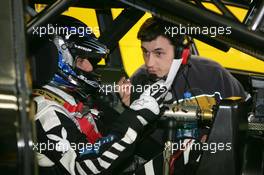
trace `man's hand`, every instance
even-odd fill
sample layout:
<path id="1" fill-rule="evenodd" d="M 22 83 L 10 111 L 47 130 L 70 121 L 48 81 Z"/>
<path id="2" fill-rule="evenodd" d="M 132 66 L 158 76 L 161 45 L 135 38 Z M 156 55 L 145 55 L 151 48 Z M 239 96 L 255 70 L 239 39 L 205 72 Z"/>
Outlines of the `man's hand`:
<path id="1" fill-rule="evenodd" d="M 148 109 L 156 115 L 160 114 L 159 113 L 160 104 L 161 105 L 168 91 L 167 87 L 165 86 L 165 82 L 164 80 L 160 80 L 155 83 L 151 85 L 140 95 L 139 99 L 135 100 L 130 106 L 130 108 L 137 111 L 143 109 L 143 108 Z"/>
<path id="2" fill-rule="evenodd" d="M 154 122 L 158 117 L 160 113 L 160 109 L 163 105 L 164 98 L 165 98 L 175 78 L 181 64 L 182 60 L 183 59 L 174 59 L 171 65 L 170 70 L 166 79 L 166 80 L 161 79 L 155 83 L 153 84 L 140 95 L 139 99 L 135 100 L 130 106 L 130 108 L 134 110 L 139 112 L 140 114 L 139 118 L 142 124 L 146 124 L 150 122 Z"/>
<path id="3" fill-rule="evenodd" d="M 130 106 L 130 108 L 134 110 L 139 112 L 139 114 L 141 115 L 137 116 L 143 125 L 146 125 L 147 123 L 151 123 L 158 119 L 158 117 L 160 113 L 160 108 L 162 105 L 162 103 L 168 91 L 168 89 L 165 84 L 165 81 L 163 80 L 159 80 L 148 88 L 140 95 L 139 99 L 135 100 Z"/>
<path id="4" fill-rule="evenodd" d="M 131 81 L 130 83 L 129 79 L 127 79 L 124 77 L 123 77 L 119 80 L 118 85 L 118 90 L 121 100 L 125 106 L 129 106 L 130 104 L 131 87 Z"/>

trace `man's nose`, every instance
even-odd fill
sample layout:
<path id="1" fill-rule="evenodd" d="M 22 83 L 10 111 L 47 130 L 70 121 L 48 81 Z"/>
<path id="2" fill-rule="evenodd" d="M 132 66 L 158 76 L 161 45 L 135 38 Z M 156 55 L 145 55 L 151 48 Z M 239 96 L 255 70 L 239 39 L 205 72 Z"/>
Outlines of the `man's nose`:
<path id="1" fill-rule="evenodd" d="M 146 65 L 147 67 L 151 67 L 155 64 L 155 60 L 152 53 L 150 53 L 147 60 Z"/>

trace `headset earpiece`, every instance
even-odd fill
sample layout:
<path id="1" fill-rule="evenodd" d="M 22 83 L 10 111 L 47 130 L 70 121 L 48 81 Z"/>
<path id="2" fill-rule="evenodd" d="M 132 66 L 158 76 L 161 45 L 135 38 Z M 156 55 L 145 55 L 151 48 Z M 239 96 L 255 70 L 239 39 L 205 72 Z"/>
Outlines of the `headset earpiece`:
<path id="1" fill-rule="evenodd" d="M 187 64 L 189 56 L 190 56 L 190 48 L 189 47 L 185 47 L 187 48 L 183 49 L 182 56 L 182 64 L 185 65 Z"/>
<path id="2" fill-rule="evenodd" d="M 175 59 L 181 59 L 182 57 L 182 63 L 183 65 L 187 64 L 188 60 L 189 57 L 191 53 L 190 48 L 188 42 L 186 43 L 188 44 L 184 44 L 184 36 L 181 41 L 176 42 L 179 44 L 176 44 L 175 49 Z"/>
<path id="3" fill-rule="evenodd" d="M 177 47 L 175 51 L 175 58 L 177 59 L 181 59 L 182 57 L 182 63 L 183 65 L 187 64 L 188 60 L 189 57 L 191 53 L 190 54 L 190 49 L 187 45 L 186 47 L 180 46 L 181 47 Z"/>

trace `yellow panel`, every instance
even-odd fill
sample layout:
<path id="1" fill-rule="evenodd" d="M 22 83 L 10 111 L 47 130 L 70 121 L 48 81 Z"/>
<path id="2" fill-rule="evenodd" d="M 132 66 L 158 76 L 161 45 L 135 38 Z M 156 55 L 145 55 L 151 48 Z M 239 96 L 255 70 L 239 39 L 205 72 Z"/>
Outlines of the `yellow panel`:
<path id="1" fill-rule="evenodd" d="M 228 6 L 227 7 L 239 20 L 240 21 L 242 22 L 245 16 L 246 16 L 247 10 L 236 7 Z"/>
<path id="2" fill-rule="evenodd" d="M 214 4 L 210 3 L 203 3 L 203 4 L 206 8 L 219 14 L 223 14 L 222 13 Z"/>
<path id="3" fill-rule="evenodd" d="M 264 72 L 264 62 L 257 59 L 251 56 L 232 48 L 226 53 L 204 43 L 197 40 L 194 42 L 196 42 L 198 49 L 200 55 L 214 60 L 218 62 L 225 67 L 235 69 L 245 70 L 249 71 L 260 72 Z M 242 22 L 245 16 L 246 16 L 247 10 L 236 7 L 228 6 L 227 8 Z M 213 8 L 211 7 L 207 5 L 208 8 Z"/>
<path id="4" fill-rule="evenodd" d="M 211 59 L 216 61 L 225 67 L 235 69 L 250 71 L 257 72 L 264 72 L 264 62 L 257 59 L 251 56 L 232 48 L 226 53 L 204 43 L 197 40 L 195 40 L 200 55 Z"/>
<path id="5" fill-rule="evenodd" d="M 244 18 L 246 15 L 247 11 L 246 9 L 242 9 L 237 7 L 230 6 L 226 6 L 238 19 L 242 22 Z M 210 10 L 211 10 L 219 14 L 223 14 L 222 13 L 214 4 L 210 3 L 203 3 L 204 6 Z"/>
<path id="6" fill-rule="evenodd" d="M 42 11 L 47 5 L 43 4 L 35 4 L 35 9 L 37 13 L 38 11 L 38 13 Z"/>
<path id="7" fill-rule="evenodd" d="M 197 45 L 199 52 L 201 56 L 209 58 L 218 62 L 225 67 L 230 68 L 251 71 L 264 73 L 264 62 L 256 59 L 235 49 L 230 49 L 230 51 L 226 53 L 212 47 L 206 44 L 196 40 Z M 133 74 L 134 71 L 144 63 L 140 46 L 140 42 L 137 38 L 137 33 L 141 25 L 147 18 L 151 16 L 150 14 L 147 14 L 142 17 L 134 27 L 130 29 L 128 33 L 121 39 L 119 43 L 122 57 L 125 70 L 126 70 L 129 76 Z M 71 8 L 64 14 L 75 17 L 83 21 L 89 26 L 93 28 L 98 26 L 98 25 L 94 9 Z M 227 7 L 240 19 L 238 20 L 242 21 L 247 11 L 243 9 L 240 9 L 236 7 Z M 118 16 L 122 9 L 112 9 L 112 13 L 114 18 Z M 219 12 L 216 7 L 210 4 L 211 3 L 206 3 L 206 7 Z M 99 32 L 94 33 L 99 37 Z M 99 63 L 104 65 L 104 61 Z"/>
<path id="8" fill-rule="evenodd" d="M 100 36 L 100 32 L 98 26 L 95 10 L 94 9 L 82 8 L 71 7 L 72 8 L 68 8 L 70 9 L 62 14 L 67 15 L 68 15 L 76 18 L 80 20 L 93 29 L 93 33 L 98 37 Z"/>
<path id="9" fill-rule="evenodd" d="M 100 32 L 98 26 L 95 10 L 94 9 L 84 8 L 71 7 L 62 14 L 66 15 L 71 16 L 80 20 L 93 29 L 93 33 L 98 37 L 100 36 Z M 41 4 L 36 4 L 35 7 L 37 12 L 39 12 L 43 10 L 46 6 L 47 5 Z"/>
<path id="10" fill-rule="evenodd" d="M 143 64 L 144 64 L 144 59 L 143 61 L 142 53 L 140 45 L 140 41 L 137 38 L 137 33 L 140 27 L 145 20 L 151 16 L 152 15 L 148 14 L 142 17 L 134 27 L 130 29 L 126 35 L 119 41 L 119 44 L 123 61 L 124 68 L 130 77 L 130 75 L 132 75 L 135 70 Z M 113 17 L 115 18 L 122 10 L 123 9 L 112 9 Z"/>

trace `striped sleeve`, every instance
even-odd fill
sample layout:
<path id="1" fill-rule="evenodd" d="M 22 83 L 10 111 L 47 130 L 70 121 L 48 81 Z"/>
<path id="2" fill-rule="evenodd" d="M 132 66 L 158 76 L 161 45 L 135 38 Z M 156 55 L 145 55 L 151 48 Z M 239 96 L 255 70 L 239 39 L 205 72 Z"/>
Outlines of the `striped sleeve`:
<path id="1" fill-rule="evenodd" d="M 41 154 L 45 155 L 48 159 L 61 169 L 65 173 L 74 175 L 82 174 L 80 175 L 97 174 L 109 174 L 123 162 L 132 155 L 135 145 L 136 140 L 138 136 L 144 127 L 142 123 L 138 120 L 136 111 L 128 110 L 123 113 L 120 117 L 120 119 L 110 135 L 116 134 L 114 139 L 106 143 L 102 143 L 97 153 L 87 154 L 81 155 L 79 151 L 73 148 L 71 144 L 74 142 L 78 145 L 78 138 L 81 133 L 78 134 L 78 130 L 75 124 L 65 116 L 65 114 L 50 111 L 42 116 L 36 120 L 36 124 L 38 132 L 38 141 L 44 143 L 52 143 L 56 146 L 51 150 L 42 150 Z"/>
<path id="2" fill-rule="evenodd" d="M 100 150 L 100 154 L 99 156 L 94 158 L 95 159 L 83 159 L 82 161 L 78 162 L 78 169 L 77 167 L 79 174 L 81 171 L 84 175 L 84 171 L 87 174 L 103 174 L 108 173 L 108 174 L 115 168 L 132 155 L 136 140 L 143 127 L 142 123 L 138 120 L 136 111 L 129 110 L 127 111 L 126 111 L 120 116 L 121 120 L 116 122 L 119 123 L 120 133 L 118 133 L 122 136 L 107 145 L 103 145 L 105 146 Z M 116 132 L 118 130 L 115 130 L 115 134 Z M 125 132 L 122 131 L 124 130 Z"/>

